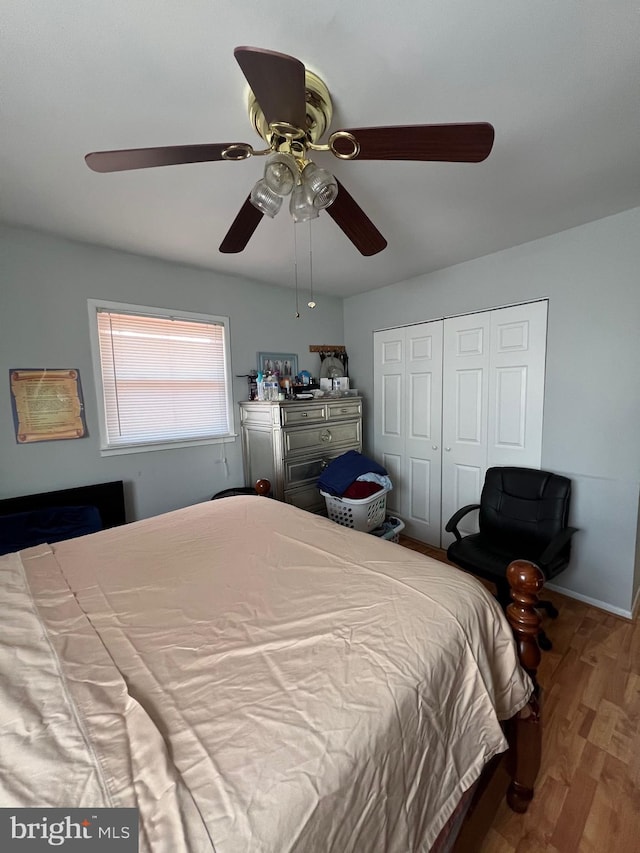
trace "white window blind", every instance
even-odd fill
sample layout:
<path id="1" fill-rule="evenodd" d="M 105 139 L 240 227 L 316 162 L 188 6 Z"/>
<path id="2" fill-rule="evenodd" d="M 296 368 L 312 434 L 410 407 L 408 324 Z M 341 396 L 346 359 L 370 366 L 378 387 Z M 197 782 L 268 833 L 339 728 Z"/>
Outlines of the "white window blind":
<path id="1" fill-rule="evenodd" d="M 230 405 L 225 324 L 221 322 L 120 312 L 98 307 L 96 315 L 100 364 L 104 399 L 106 448 L 217 438 L 230 435 Z"/>

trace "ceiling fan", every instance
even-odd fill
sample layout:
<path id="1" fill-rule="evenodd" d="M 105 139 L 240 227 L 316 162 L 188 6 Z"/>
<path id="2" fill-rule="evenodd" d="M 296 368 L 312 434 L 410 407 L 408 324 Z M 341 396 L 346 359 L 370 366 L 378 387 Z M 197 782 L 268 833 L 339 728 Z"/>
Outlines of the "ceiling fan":
<path id="1" fill-rule="evenodd" d="M 342 184 L 326 170 L 318 167 L 310 158 L 310 152 L 329 151 L 340 160 L 388 160 L 480 162 L 490 154 L 494 139 L 494 128 L 488 123 L 395 126 L 342 129 L 332 132 L 324 145 L 319 141 L 330 127 L 333 113 L 329 91 L 323 81 L 292 56 L 259 48 L 242 46 L 235 48 L 234 55 L 250 87 L 249 119 L 267 147 L 258 151 L 244 141 L 95 152 L 85 155 L 86 164 L 95 172 L 111 172 L 177 164 L 217 161 L 240 161 L 256 155 L 267 155 L 264 178 L 258 182 L 241 208 L 218 249 L 225 253 L 238 253 L 245 248 L 264 215 L 274 216 L 286 195 L 291 195 L 290 210 L 294 221 L 307 221 L 324 208 L 362 255 L 375 255 L 387 246 L 386 240 Z"/>

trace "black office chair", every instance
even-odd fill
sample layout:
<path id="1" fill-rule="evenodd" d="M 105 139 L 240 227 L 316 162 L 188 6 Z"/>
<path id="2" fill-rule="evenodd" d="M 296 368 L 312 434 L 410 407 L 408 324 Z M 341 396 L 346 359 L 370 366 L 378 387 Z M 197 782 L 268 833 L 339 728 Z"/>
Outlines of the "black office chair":
<path id="1" fill-rule="evenodd" d="M 571 538 L 576 529 L 567 525 L 571 492 L 571 481 L 563 476 L 535 469 L 511 467 L 492 467 L 487 470 L 479 504 L 468 505 L 458 510 L 447 523 L 445 529 L 457 538 L 447 549 L 447 557 L 451 562 L 468 571 L 495 584 L 498 600 L 504 608 L 511 602 L 510 591 L 505 570 L 514 559 L 530 560 L 540 567 L 548 581 L 567 567 L 570 557 Z M 479 533 L 462 536 L 457 527 L 464 515 L 479 508 Z M 550 601 L 540 600 L 537 606 L 554 619 L 559 613 Z M 551 649 L 551 643 L 542 629 L 537 637 L 540 647 L 546 650 Z"/>

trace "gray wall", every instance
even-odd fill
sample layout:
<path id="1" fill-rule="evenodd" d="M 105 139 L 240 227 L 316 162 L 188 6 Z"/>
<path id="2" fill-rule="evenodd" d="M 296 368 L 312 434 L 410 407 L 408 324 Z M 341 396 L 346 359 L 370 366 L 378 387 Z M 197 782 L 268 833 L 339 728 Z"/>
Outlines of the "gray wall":
<path id="1" fill-rule="evenodd" d="M 87 297 L 229 316 L 232 369 L 234 377 L 255 368 L 257 351 L 298 352 L 300 368 L 317 374 L 320 364 L 318 356 L 308 352 L 308 344 L 343 343 L 342 300 L 334 297 L 317 297 L 318 307 L 312 312 L 305 307 L 299 320 L 294 319 L 295 295 L 291 288 L 281 288 L 134 255 L 70 242 L 24 229 L 0 228 L 0 376 L 5 384 L 0 387 L 0 498 L 118 479 L 125 480 L 129 519 L 146 517 L 207 499 L 217 491 L 244 483 L 240 441 L 101 458 L 89 336 Z M 86 439 L 17 445 L 11 415 L 9 384 L 9 368 L 75 367 L 80 369 L 89 435 Z M 234 378 L 234 401 L 247 399 L 247 380 Z M 236 432 L 240 423 L 236 404 Z"/>
<path id="2" fill-rule="evenodd" d="M 476 260 L 345 300 L 345 334 L 352 372 L 358 377 L 358 389 L 372 402 L 373 389 L 373 330 L 548 297 L 549 310 L 542 467 L 568 475 L 574 482 L 572 522 L 582 530 L 576 537 L 571 567 L 557 578 L 557 588 L 623 613 L 629 613 L 640 579 L 635 571 L 640 477 L 640 282 L 640 208 L 636 209 Z M 368 418 L 365 438 L 370 452 L 372 445 L 372 421 Z"/>
<path id="3" fill-rule="evenodd" d="M 300 368 L 317 371 L 317 356 L 307 353 L 309 343 L 346 342 L 350 358 L 350 373 L 365 398 L 365 416 L 373 403 L 372 336 L 373 330 L 545 297 L 550 299 L 542 465 L 574 479 L 573 523 L 580 527 L 571 568 L 558 578 L 557 588 L 627 614 L 640 585 L 637 539 L 640 481 L 639 394 L 640 327 L 640 208 L 445 270 L 345 300 L 325 296 L 316 310 L 294 320 L 292 291 L 206 271 L 66 241 L 24 229 L 0 228 L 0 371 L 6 378 L 0 415 L 0 496 L 10 496 L 114 479 L 125 479 L 130 518 L 141 518 L 203 500 L 220 489 L 243 482 L 240 442 L 101 458 L 98 449 L 97 403 L 93 383 L 86 302 L 87 297 L 229 315 L 233 374 L 245 373 L 253 366 L 259 349 L 298 352 Z M 90 436 L 84 440 L 16 445 L 9 403 L 8 369 L 47 367 L 80 368 Z M 234 379 L 234 400 L 246 399 L 245 379 Z M 364 417 L 369 453 L 372 445 L 371 417 Z"/>

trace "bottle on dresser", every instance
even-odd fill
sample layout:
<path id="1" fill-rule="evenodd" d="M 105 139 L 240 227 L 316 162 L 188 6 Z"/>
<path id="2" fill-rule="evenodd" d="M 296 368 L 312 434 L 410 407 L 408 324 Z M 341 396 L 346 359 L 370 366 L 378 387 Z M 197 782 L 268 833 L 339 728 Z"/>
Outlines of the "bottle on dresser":
<path id="1" fill-rule="evenodd" d="M 277 401 L 279 398 L 280 388 L 279 379 L 276 374 L 268 374 L 264 379 L 264 399 L 270 401 Z"/>

